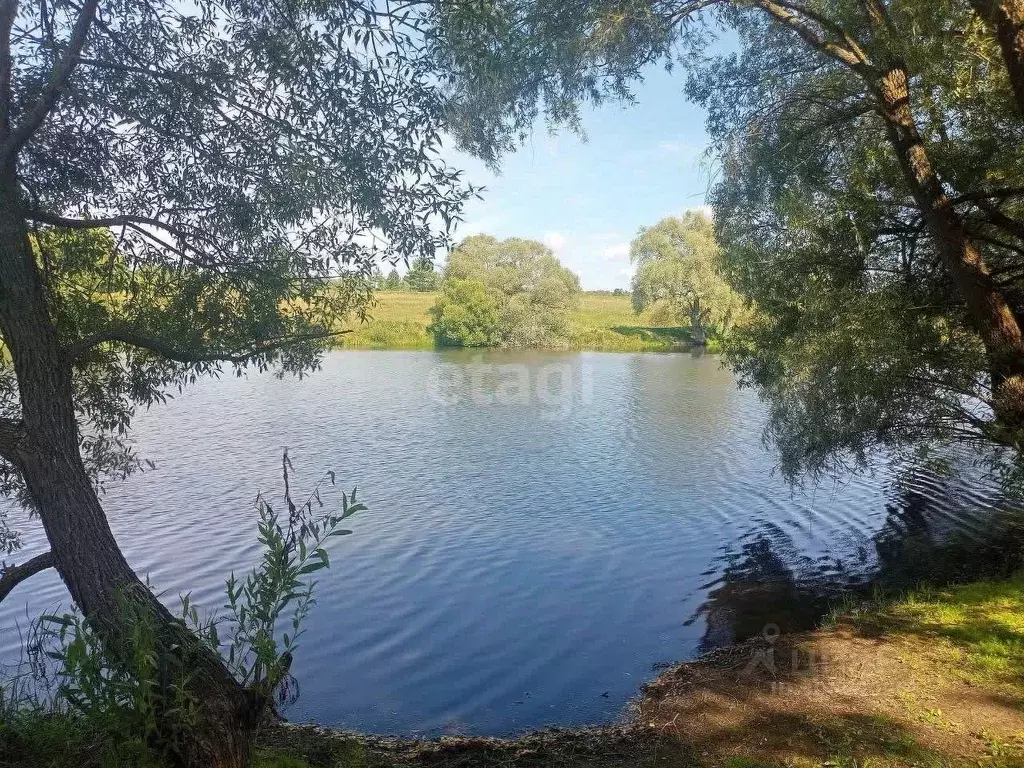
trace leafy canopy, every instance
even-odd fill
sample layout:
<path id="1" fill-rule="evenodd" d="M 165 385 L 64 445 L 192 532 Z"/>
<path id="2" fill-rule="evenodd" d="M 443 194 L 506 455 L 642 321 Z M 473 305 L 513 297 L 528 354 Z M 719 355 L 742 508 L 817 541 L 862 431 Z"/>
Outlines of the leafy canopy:
<path id="1" fill-rule="evenodd" d="M 751 16 L 737 20 L 742 54 L 710 60 L 689 82 L 688 92 L 708 109 L 711 139 L 722 148 L 719 183 L 711 194 L 732 284 L 759 307 L 758 319 L 733 337 L 729 358 L 743 383 L 757 388 L 771 406 L 767 436 L 779 450 L 783 469 L 789 475 L 839 472 L 866 465 L 878 450 L 930 461 L 951 441 L 974 445 L 985 459 L 1010 472 L 1017 457 L 996 447 L 988 359 L 926 226 L 924 214 L 908 190 L 880 120 L 862 95 L 862 84 L 782 37 L 765 20 Z M 1021 309 L 1024 201 L 1015 190 L 1024 174 L 1024 125 L 1013 106 L 994 42 L 970 10 L 960 4 L 912 2 L 893 7 L 893 20 L 902 35 L 891 43 L 910 63 L 919 80 L 918 122 L 926 145 L 971 235 L 1013 307 Z M 852 4 L 834 3 L 830 9 L 857 18 Z"/>
<path id="2" fill-rule="evenodd" d="M 55 1 L 42 3 L 6 3 L 0 11 L 10 29 L 9 87 L 0 92 L 4 183 L 20 201 L 21 214 L 33 235 L 51 319 L 74 366 L 74 386 L 84 452 L 94 475 L 123 474 L 139 465 L 123 440 L 136 408 L 150 405 L 200 376 L 248 365 L 297 373 L 314 366 L 341 315 L 365 311 L 376 261 L 427 258 L 448 244 L 447 232 L 471 192 L 439 157 L 445 102 L 423 50 L 422 17 L 362 2 L 290 2 L 123 0 L 110 3 Z M 0 354 L 0 415 L 17 419 L 21 407 L 9 353 Z M 19 493 L 16 472 L 0 462 L 4 492 Z M 0 540 L 9 550 L 17 543 L 0 529 Z"/>
<path id="3" fill-rule="evenodd" d="M 568 312 L 579 303 L 580 287 L 578 277 L 562 265 L 547 247 L 536 241 L 514 238 L 501 241 L 485 234 L 465 238 L 450 254 L 441 281 L 441 295 L 432 310 L 433 318 L 432 331 L 440 344 L 458 346 L 544 347 L 566 344 L 568 335 Z"/>

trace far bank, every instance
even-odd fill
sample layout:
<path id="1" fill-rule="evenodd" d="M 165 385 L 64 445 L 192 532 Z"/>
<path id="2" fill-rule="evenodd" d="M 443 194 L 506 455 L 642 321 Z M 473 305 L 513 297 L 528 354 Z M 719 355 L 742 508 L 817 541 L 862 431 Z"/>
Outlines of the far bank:
<path id="1" fill-rule="evenodd" d="M 689 328 L 668 324 L 652 309 L 636 315 L 633 310 L 629 296 L 600 292 L 583 292 L 578 308 L 571 315 L 570 349 L 602 351 L 641 351 L 662 352 L 685 351 L 691 348 Z M 430 310 L 437 298 L 436 292 L 394 291 L 375 292 L 375 304 L 369 312 L 367 322 L 352 321 L 343 328 L 350 331 L 341 338 L 340 347 L 359 349 L 434 349 L 436 344 L 428 329 L 432 321 Z"/>

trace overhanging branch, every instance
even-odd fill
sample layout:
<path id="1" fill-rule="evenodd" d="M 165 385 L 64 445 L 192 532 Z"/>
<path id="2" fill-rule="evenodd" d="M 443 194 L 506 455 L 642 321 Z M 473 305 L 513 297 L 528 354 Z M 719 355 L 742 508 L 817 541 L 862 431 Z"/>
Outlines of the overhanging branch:
<path id="1" fill-rule="evenodd" d="M 28 220 L 41 224 L 46 224 L 60 228 L 81 230 L 88 229 L 109 228 L 127 226 L 146 226 L 164 230 L 183 239 L 187 237 L 188 233 L 161 220 L 151 217 L 122 215 L 99 218 L 68 218 L 37 210 L 29 210 L 25 215 Z"/>
<path id="2" fill-rule="evenodd" d="M 0 143 L 6 141 L 9 123 L 9 114 L 11 98 L 11 86 L 13 63 L 11 56 L 11 34 L 18 10 L 18 0 L 1 0 L 0 5 Z"/>
<path id="3" fill-rule="evenodd" d="M 30 210 L 24 214 L 28 220 L 38 224 L 44 224 L 62 229 L 75 230 L 106 229 L 120 227 L 130 229 L 157 245 L 177 255 L 189 263 L 199 266 L 217 267 L 215 260 L 201 258 L 201 252 L 190 242 L 194 239 L 204 240 L 198 233 L 192 232 L 153 217 L 130 215 L 120 215 L 97 218 L 68 218 L 37 210 Z M 153 230 L 165 232 L 178 240 L 179 246 L 158 237 Z"/>
<path id="4" fill-rule="evenodd" d="M 87 37 L 98 8 L 99 0 L 85 0 L 74 26 L 66 49 L 54 68 L 49 81 L 44 88 L 37 102 L 22 121 L 11 133 L 0 150 L 0 164 L 7 165 L 39 128 L 52 110 L 78 64 L 79 57 L 85 45 Z"/>
<path id="5" fill-rule="evenodd" d="M 245 363 L 260 355 L 276 351 L 297 343 L 323 340 L 350 333 L 350 329 L 323 333 L 298 334 L 255 342 L 251 346 L 222 350 L 206 350 L 182 348 L 171 342 L 127 328 L 111 328 L 84 338 L 70 347 L 67 352 L 68 359 L 74 362 L 79 360 L 91 349 L 101 344 L 114 342 L 149 350 L 163 357 L 181 363 L 190 364 L 214 362 Z"/>
<path id="6" fill-rule="evenodd" d="M 31 559 L 20 565 L 9 566 L 0 570 L 0 603 L 22 582 L 39 573 L 55 566 L 55 560 L 51 551 Z"/>
<path id="7" fill-rule="evenodd" d="M 989 201 L 979 201 L 978 206 L 985 214 L 991 224 L 1016 237 L 1024 240 L 1024 223 L 1007 215 Z"/>
<path id="8" fill-rule="evenodd" d="M 802 5 L 784 0 L 756 0 L 755 4 L 767 13 L 778 23 L 792 30 L 812 47 L 841 63 L 862 76 L 869 74 L 870 65 L 864 53 L 849 34 L 843 30 L 842 36 L 846 46 L 828 40 L 810 25 L 807 20 L 816 22 L 830 32 L 836 25 L 830 22 L 823 24 L 819 14 L 812 13 Z"/>

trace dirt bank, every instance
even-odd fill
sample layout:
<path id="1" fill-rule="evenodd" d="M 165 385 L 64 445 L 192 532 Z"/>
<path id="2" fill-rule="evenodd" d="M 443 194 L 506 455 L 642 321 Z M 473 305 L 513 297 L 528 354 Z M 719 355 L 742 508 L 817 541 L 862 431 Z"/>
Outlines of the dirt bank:
<path id="1" fill-rule="evenodd" d="M 631 709 L 629 725 L 585 730 L 537 732 L 517 739 L 447 738 L 429 741 L 373 738 L 305 726 L 279 725 L 265 733 L 264 768 L 299 768 L 306 765 L 368 768 L 427 767 L 532 767 L 643 768 L 685 766 L 749 768 L 756 766 L 1024 766 L 1024 578 L 920 594 L 893 604 L 853 607 L 829 627 L 798 635 L 777 635 L 770 626 L 762 636 L 670 669 L 646 687 Z"/>

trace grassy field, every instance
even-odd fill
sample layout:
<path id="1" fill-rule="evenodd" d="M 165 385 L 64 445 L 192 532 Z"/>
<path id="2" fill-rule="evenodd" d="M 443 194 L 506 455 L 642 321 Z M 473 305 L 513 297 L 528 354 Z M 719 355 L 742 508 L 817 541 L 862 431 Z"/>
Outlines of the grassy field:
<path id="1" fill-rule="evenodd" d="M 633 312 L 629 297 L 600 293 L 584 293 L 578 309 L 573 313 L 570 346 L 576 349 L 616 351 L 674 351 L 685 347 L 689 340 L 688 329 L 660 324 L 648 313 L 637 315 Z M 429 311 L 435 300 L 435 293 L 399 292 L 381 292 L 375 295 L 377 303 L 370 311 L 371 320 L 350 326 L 352 332 L 343 337 L 342 345 L 351 348 L 386 349 L 429 349 L 434 347 L 434 340 L 427 330 L 431 322 Z"/>

